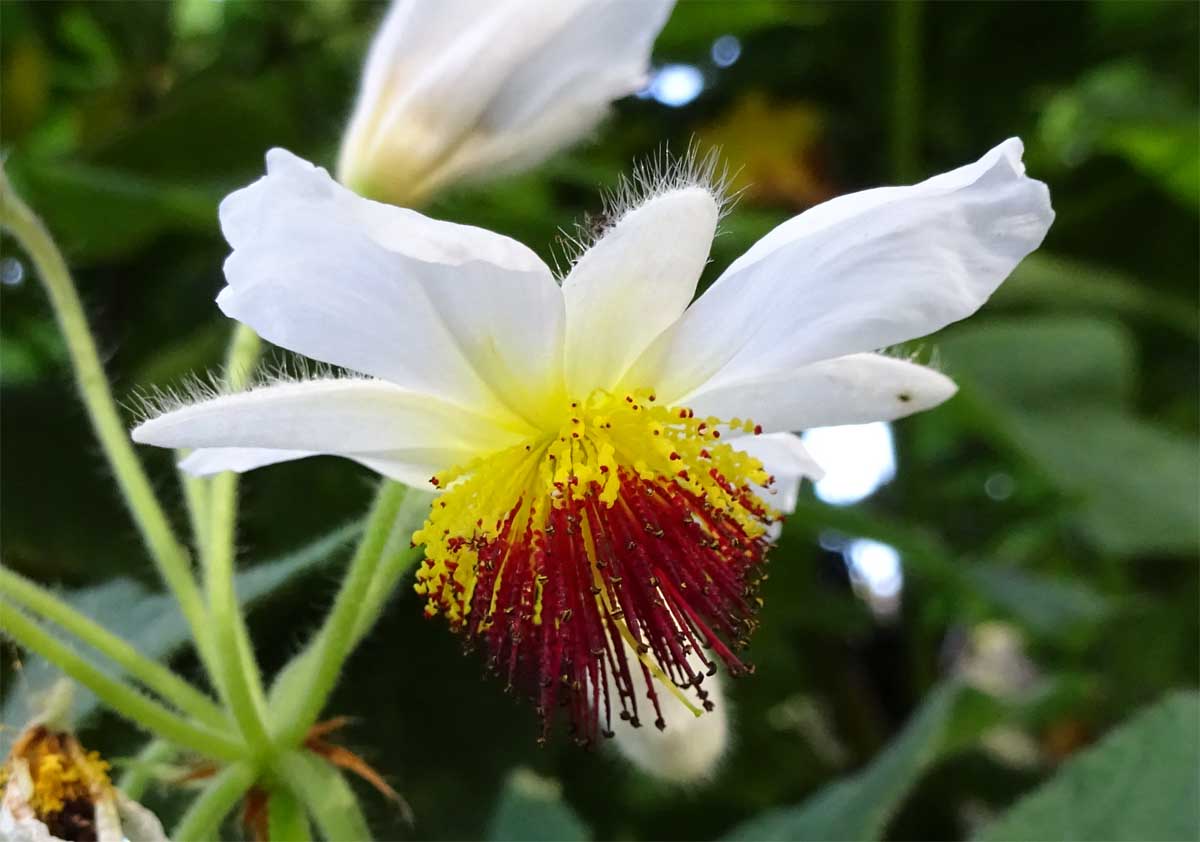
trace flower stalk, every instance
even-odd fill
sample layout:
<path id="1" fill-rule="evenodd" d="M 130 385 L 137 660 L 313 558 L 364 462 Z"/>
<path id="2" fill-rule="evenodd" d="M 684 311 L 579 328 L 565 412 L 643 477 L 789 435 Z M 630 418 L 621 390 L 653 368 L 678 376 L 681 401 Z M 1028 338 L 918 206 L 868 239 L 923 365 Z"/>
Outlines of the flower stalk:
<path id="1" fill-rule="evenodd" d="M 244 622 L 237 600 L 233 579 L 234 561 L 232 530 L 236 506 L 236 475 L 226 473 L 213 480 L 210 497 L 210 514 L 214 528 L 210 534 L 213 538 L 205 565 L 205 575 L 209 609 L 217 651 L 218 684 L 243 736 L 259 755 L 268 755 L 272 749 L 264 722 L 264 708 L 256 665 L 246 637 Z M 217 524 L 224 530 L 226 523 L 231 533 L 216 540 Z"/>
<path id="2" fill-rule="evenodd" d="M 202 549 L 207 596 L 216 638 L 220 675 L 218 682 L 246 740 L 260 753 L 269 755 L 271 748 L 265 723 L 265 699 L 260 671 L 251 645 L 234 586 L 238 485 L 238 474 L 225 472 L 205 483 L 206 487 L 185 495 L 189 507 L 198 506 L 192 513 L 193 522 L 202 525 L 196 537 Z M 248 383 L 261 351 L 261 340 L 252 329 L 240 324 L 235 330 L 227 353 L 225 385 L 230 392 L 242 391 Z"/>
<path id="3" fill-rule="evenodd" d="M 117 783 L 118 788 L 133 800 L 140 801 L 150 784 L 157 776 L 157 768 L 162 764 L 166 764 L 176 756 L 178 750 L 172 744 L 161 739 L 153 739 L 146 744 L 132 760 L 126 761 L 123 773 Z"/>
<path id="4" fill-rule="evenodd" d="M 256 766 L 248 762 L 240 762 L 228 766 L 214 776 L 188 808 L 171 834 L 171 838 L 179 842 L 186 842 L 216 839 L 220 838 L 220 825 L 259 776 Z"/>
<path id="5" fill-rule="evenodd" d="M 323 759 L 309 752 L 295 751 L 283 754 L 273 768 L 300 803 L 307 807 L 323 837 L 328 840 L 368 840 L 372 837 L 355 795 L 339 771 Z"/>
<path id="6" fill-rule="evenodd" d="M 119 415 L 73 280 L 60 250 L 40 219 L 16 194 L 5 174 L 0 170 L 0 226 L 11 233 L 31 259 L 46 290 L 73 364 L 78 389 L 100 444 L 117 481 L 127 507 L 160 574 L 178 602 L 192 632 L 201 659 L 209 668 L 215 663 L 213 647 L 205 631 L 207 618 L 202 598 L 192 573 L 189 554 L 178 540 L 129 441 L 125 424 Z"/>
<path id="7" fill-rule="evenodd" d="M 21 645 L 54 663 L 67 675 L 90 689 L 112 709 L 132 722 L 177 745 L 220 760 L 241 760 L 245 755 L 245 749 L 239 741 L 209 727 L 189 721 L 149 698 L 128 684 L 105 673 L 80 654 L 42 628 L 39 624 L 5 602 L 0 601 L 0 624 L 8 635 Z"/>
<path id="8" fill-rule="evenodd" d="M 420 560 L 423 551 L 413 544 L 411 539 L 412 533 L 422 522 L 429 510 L 433 495 L 410 488 L 405 495 L 381 561 L 377 566 L 358 613 L 354 629 L 354 645 L 358 644 L 378 621 L 384 605 L 393 592 L 404 573 Z"/>
<path id="9" fill-rule="evenodd" d="M 129 643 L 93 621 L 45 589 L 14 572 L 0 567 L 0 596 L 60 627 L 115 663 L 129 675 L 182 712 L 211 727 L 221 730 L 228 726 L 227 717 L 211 699 L 162 664 L 144 656 Z"/>
<path id="10" fill-rule="evenodd" d="M 287 669 L 296 669 L 299 686 L 290 688 L 286 694 L 272 693 L 287 709 L 277 717 L 278 741 L 281 745 L 297 745 L 318 717 L 334 687 L 346 659 L 359 639 L 359 618 L 394 530 L 404 529 L 410 535 L 414 525 L 396 523 L 407 491 L 404 485 L 385 480 L 380 486 L 368 517 L 364 532 L 332 608 L 310 644 Z"/>

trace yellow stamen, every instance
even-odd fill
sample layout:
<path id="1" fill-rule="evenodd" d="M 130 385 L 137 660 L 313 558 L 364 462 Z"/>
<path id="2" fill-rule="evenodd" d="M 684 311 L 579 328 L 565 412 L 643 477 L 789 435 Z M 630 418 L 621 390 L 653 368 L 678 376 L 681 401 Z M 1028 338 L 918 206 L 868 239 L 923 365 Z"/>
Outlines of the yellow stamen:
<path id="1" fill-rule="evenodd" d="M 759 461 L 721 441 L 721 430 L 755 433 L 754 423 L 737 419 L 727 423 L 715 417 L 697 418 L 688 408 L 659 406 L 651 389 L 617 395 L 598 389 L 585 400 L 569 400 L 560 427 L 510 448 L 438 474 L 433 481 L 447 491 L 434 504 L 429 519 L 413 537 L 414 543 L 425 545 L 427 562 L 417 573 L 416 591 L 428 597 L 426 613 L 431 616 L 444 611 L 452 624 L 462 623 L 470 611 L 477 579 L 478 547 L 499 535 L 511 516 L 513 534 L 545 530 L 549 506 L 563 507 L 568 497 L 579 501 L 599 488 L 599 501 L 610 508 L 621 494 L 620 468 L 632 471 L 645 481 L 668 478 L 721 513 L 731 515 L 751 539 L 764 534 L 763 520 L 739 504 L 738 494 L 749 485 L 766 486 L 771 481 Z M 494 583 L 490 611 L 495 611 L 496 595 L 503 584 L 499 576 Z"/>

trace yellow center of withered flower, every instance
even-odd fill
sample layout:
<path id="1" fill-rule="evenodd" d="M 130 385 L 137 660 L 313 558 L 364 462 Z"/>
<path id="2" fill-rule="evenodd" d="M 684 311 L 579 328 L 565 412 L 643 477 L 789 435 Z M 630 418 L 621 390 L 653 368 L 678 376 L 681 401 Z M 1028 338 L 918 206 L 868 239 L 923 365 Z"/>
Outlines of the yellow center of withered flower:
<path id="1" fill-rule="evenodd" d="M 22 734 L 14 744 L 8 760 L 0 773 L 0 784 L 4 784 L 13 775 L 27 773 L 33 786 L 27 801 L 37 818 L 45 824 L 56 838 L 75 838 L 76 831 L 86 832 L 94 826 L 94 806 L 97 799 L 111 792 L 111 783 L 108 776 L 109 764 L 95 751 L 86 751 L 70 733 L 53 731 L 43 726 L 34 726 Z"/>

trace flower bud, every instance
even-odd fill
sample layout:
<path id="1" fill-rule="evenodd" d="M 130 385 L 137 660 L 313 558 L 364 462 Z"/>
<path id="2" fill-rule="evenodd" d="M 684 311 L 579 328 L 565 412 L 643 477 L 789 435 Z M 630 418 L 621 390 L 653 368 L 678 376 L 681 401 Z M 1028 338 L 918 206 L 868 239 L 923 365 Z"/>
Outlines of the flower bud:
<path id="1" fill-rule="evenodd" d="M 395 0 L 369 51 L 357 104 L 342 144 L 338 167 L 340 181 L 365 196 L 412 207 L 450 183 L 515 171 L 534 165 L 589 132 L 604 115 L 611 101 L 634 91 L 643 84 L 652 43 L 669 15 L 674 0 L 505 0 Z"/>
<path id="2" fill-rule="evenodd" d="M 722 676 L 718 671 L 704 677 L 702 687 L 712 708 L 697 713 L 655 680 L 653 689 L 666 727 L 658 728 L 652 715 L 642 717 L 637 728 L 625 719 L 613 722 L 614 742 L 621 755 L 640 770 L 654 777 L 676 784 L 699 783 L 713 776 L 729 743 L 728 704 L 722 691 Z M 650 691 L 642 670 L 631 667 L 630 671 L 639 706 L 649 705 Z M 704 674 L 703 662 L 693 653 L 688 658 L 699 673 Z M 636 664 L 636 655 L 627 647 L 632 663 Z M 618 692 L 610 681 L 610 693 Z"/>

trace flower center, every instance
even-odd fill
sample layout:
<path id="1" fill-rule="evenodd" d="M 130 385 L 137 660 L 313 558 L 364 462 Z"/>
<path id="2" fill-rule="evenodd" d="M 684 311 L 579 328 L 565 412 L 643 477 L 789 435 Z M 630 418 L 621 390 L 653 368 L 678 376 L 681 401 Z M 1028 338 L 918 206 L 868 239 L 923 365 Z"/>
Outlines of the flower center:
<path id="1" fill-rule="evenodd" d="M 413 541 L 426 547 L 426 560 L 417 573 L 416 591 L 427 596 L 427 616 L 444 613 L 453 627 L 487 647 L 490 667 L 533 696 L 547 728 L 556 705 L 566 706 L 578 739 L 590 743 L 601 729 L 610 736 L 614 700 L 622 718 L 640 724 L 631 670 L 642 669 L 658 727 L 664 726 L 653 679 L 699 714 L 684 692 L 690 688 L 703 707 L 709 706 L 701 683 L 716 667 L 705 651 L 714 650 L 735 674 L 749 670 L 723 640 L 740 647 L 753 627 L 755 581 L 750 577 L 765 557 L 767 528 L 778 517 L 754 492 L 772 482 L 759 461 L 721 441 L 721 431 L 760 432 L 750 421 L 697 418 L 688 408 L 660 406 L 649 389 L 617 396 L 599 389 L 585 400 L 570 400 L 561 428 L 433 477 L 434 484 L 446 489 Z"/>
<path id="2" fill-rule="evenodd" d="M 30 786 L 28 802 L 38 819 L 46 824 L 55 838 L 83 838 L 77 832 L 91 830 L 94 824 L 94 801 L 109 790 L 108 764 L 96 751 L 86 752 L 71 734 L 52 731 L 42 726 L 35 726 L 21 736 L 13 746 L 8 763 L 0 772 L 0 786 L 4 785 L 11 774 L 27 775 Z M 15 770 L 19 763 L 22 771 Z"/>

